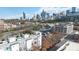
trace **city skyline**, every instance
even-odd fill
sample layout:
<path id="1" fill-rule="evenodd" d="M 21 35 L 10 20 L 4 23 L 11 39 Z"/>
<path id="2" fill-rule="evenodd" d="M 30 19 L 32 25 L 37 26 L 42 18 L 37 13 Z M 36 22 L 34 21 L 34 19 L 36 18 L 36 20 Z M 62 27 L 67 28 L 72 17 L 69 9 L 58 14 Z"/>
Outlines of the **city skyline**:
<path id="1" fill-rule="evenodd" d="M 63 12 L 69 9 L 70 11 L 71 7 L 0 7 L 0 19 L 6 19 L 15 18 L 13 19 L 20 18 L 23 14 L 24 11 L 26 15 L 26 18 L 30 18 L 35 14 L 39 14 L 43 11 L 41 10 L 44 10 L 49 13 L 52 14 L 52 13 L 56 13 Z M 62 8 L 62 9 L 61 10 L 61 8 Z M 77 9 L 78 9 L 78 8 L 77 7 Z"/>

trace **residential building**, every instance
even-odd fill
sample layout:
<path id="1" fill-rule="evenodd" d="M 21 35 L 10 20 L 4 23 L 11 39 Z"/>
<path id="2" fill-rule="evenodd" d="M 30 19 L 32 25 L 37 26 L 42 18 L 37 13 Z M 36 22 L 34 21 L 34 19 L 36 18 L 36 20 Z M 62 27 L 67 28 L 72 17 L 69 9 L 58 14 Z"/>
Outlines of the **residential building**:
<path id="1" fill-rule="evenodd" d="M 17 26 L 13 24 L 9 23 L 6 23 L 2 20 L 0 20 L 0 31 L 4 31 L 10 29 L 18 27 Z"/>
<path id="2" fill-rule="evenodd" d="M 73 23 L 63 23 L 59 24 L 56 24 L 54 27 L 54 31 L 56 32 L 60 32 L 68 34 L 71 34 L 73 31 Z"/>
<path id="3" fill-rule="evenodd" d="M 37 47 L 39 49 L 43 48 L 42 47 L 42 36 L 41 32 L 37 31 L 35 32 L 33 33 L 35 34 L 23 34 L 22 36 L 18 36 L 18 38 L 15 34 L 15 36 L 8 37 L 7 41 L 6 39 L 1 45 L 0 43 L 0 50 L 2 50 L 2 49 L 6 51 L 6 50 L 11 51 L 29 51 L 33 50 L 33 46 Z"/>
<path id="4" fill-rule="evenodd" d="M 0 20 L 0 31 L 5 30 L 4 27 L 5 24 L 3 20 Z"/>

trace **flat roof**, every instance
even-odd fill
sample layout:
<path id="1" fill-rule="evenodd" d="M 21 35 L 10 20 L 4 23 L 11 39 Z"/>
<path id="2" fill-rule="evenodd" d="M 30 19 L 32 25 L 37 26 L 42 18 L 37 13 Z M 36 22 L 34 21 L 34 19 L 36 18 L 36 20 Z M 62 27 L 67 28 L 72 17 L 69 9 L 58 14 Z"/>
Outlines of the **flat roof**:
<path id="1" fill-rule="evenodd" d="M 64 45 L 60 47 L 57 51 L 79 51 L 79 43 L 74 42 L 70 41 L 67 41 Z M 68 45 L 67 46 L 67 44 L 68 44 Z"/>
<path id="2" fill-rule="evenodd" d="M 69 41 L 69 47 L 68 45 L 64 51 L 79 51 L 79 43 L 77 43 Z"/>

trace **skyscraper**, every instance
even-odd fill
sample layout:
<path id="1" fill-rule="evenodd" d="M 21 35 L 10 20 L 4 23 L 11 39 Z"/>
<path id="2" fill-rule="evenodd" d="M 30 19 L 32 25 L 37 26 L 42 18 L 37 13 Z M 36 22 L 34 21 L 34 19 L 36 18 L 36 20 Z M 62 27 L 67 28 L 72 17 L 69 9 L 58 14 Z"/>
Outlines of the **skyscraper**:
<path id="1" fill-rule="evenodd" d="M 25 13 L 23 11 L 23 19 L 27 18 L 26 17 Z"/>
<path id="2" fill-rule="evenodd" d="M 46 12 L 43 10 L 41 14 L 41 16 L 42 20 L 46 20 L 45 19 Z"/>
<path id="3" fill-rule="evenodd" d="M 22 20 L 22 17 L 20 17 L 20 20 Z"/>
<path id="4" fill-rule="evenodd" d="M 40 15 L 38 13 L 36 16 L 37 20 L 40 20 Z"/>
<path id="5" fill-rule="evenodd" d="M 34 21 L 38 20 L 36 19 L 36 15 L 34 14 L 32 18 L 33 22 Z"/>
<path id="6" fill-rule="evenodd" d="M 70 12 L 70 10 L 66 10 L 66 14 L 69 14 Z"/>
<path id="7" fill-rule="evenodd" d="M 72 13 L 75 13 L 76 11 L 76 7 L 72 7 Z"/>
<path id="8" fill-rule="evenodd" d="M 47 13 L 47 19 L 51 18 L 50 17 L 49 13 Z"/>

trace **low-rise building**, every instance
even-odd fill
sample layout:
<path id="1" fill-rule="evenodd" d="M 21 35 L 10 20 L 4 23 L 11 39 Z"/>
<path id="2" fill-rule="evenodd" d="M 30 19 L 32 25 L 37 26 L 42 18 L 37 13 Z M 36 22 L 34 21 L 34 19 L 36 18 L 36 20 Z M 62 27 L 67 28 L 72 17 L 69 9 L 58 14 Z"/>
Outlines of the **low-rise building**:
<path id="1" fill-rule="evenodd" d="M 6 23 L 2 20 L 0 20 L 0 31 L 4 31 L 10 29 L 18 27 L 17 26 L 13 24 L 7 23 Z"/>
<path id="2" fill-rule="evenodd" d="M 40 50 L 42 47 L 42 33 L 37 31 L 38 32 L 34 32 L 36 33 L 30 35 L 26 34 L 25 33 L 24 37 L 27 41 L 27 48 L 28 50 L 32 50 L 32 47 L 33 45 L 39 48 Z"/>
<path id="3" fill-rule="evenodd" d="M 2 50 L 15 51 L 29 51 L 33 50 L 33 46 L 38 47 L 36 48 L 41 49 L 42 45 L 42 36 L 41 32 L 36 31 L 36 32 L 33 33 L 35 34 L 26 34 L 28 33 L 21 35 L 23 36 L 12 36 L 7 38 L 9 39 L 5 40 L 6 41 L 1 44 L 0 43 L 0 47 L 3 47 L 1 48 L 0 49 L 0 50 L 4 49 Z"/>

